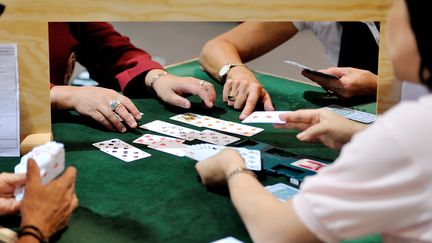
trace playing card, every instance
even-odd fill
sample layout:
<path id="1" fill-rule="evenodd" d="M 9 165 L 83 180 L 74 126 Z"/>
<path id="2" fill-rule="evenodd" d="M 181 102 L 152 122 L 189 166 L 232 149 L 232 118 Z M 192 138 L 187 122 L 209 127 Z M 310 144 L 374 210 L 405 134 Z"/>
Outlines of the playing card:
<path id="1" fill-rule="evenodd" d="M 363 123 L 368 124 L 374 122 L 376 119 L 376 115 L 370 113 L 359 111 L 352 109 L 335 105 L 332 105 L 325 108 L 331 110 L 340 115 L 348 119 L 349 119 Z"/>
<path id="2" fill-rule="evenodd" d="M 241 156 L 245 160 L 246 168 L 256 171 L 260 171 L 262 167 L 261 164 L 261 154 L 259 150 L 250 150 L 245 148 L 229 147 L 222 146 L 209 144 L 198 144 L 196 145 L 191 145 L 187 150 L 185 155 L 190 158 L 194 159 L 198 161 L 206 159 L 216 154 L 222 150 L 226 148 L 230 148 L 236 150 Z"/>
<path id="3" fill-rule="evenodd" d="M 312 171 L 316 172 L 318 171 L 323 167 L 327 166 L 327 164 L 309 159 L 301 159 L 291 163 L 291 165 L 306 169 Z"/>
<path id="4" fill-rule="evenodd" d="M 195 139 L 195 138 L 199 136 L 199 131 L 180 126 L 158 120 L 156 120 L 140 126 L 140 128 L 141 128 L 156 132 L 175 137 L 183 139 L 190 141 Z"/>
<path id="5" fill-rule="evenodd" d="M 186 140 L 181 139 L 163 136 L 151 134 L 145 134 L 140 137 L 134 140 L 133 143 L 148 145 L 155 142 L 171 142 L 182 143 Z"/>
<path id="6" fill-rule="evenodd" d="M 192 113 L 183 113 L 185 114 L 181 114 L 170 117 L 170 119 L 189 124 L 200 127 L 200 122 L 202 121 L 203 117 L 204 116 Z"/>
<path id="7" fill-rule="evenodd" d="M 218 145 L 227 145 L 234 142 L 239 140 L 239 138 L 221 133 L 215 131 L 209 130 L 205 130 L 201 132 L 197 138 L 199 140 L 207 142 Z"/>
<path id="8" fill-rule="evenodd" d="M 332 75 L 321 72 L 309 67 L 298 63 L 293 61 L 288 60 L 284 60 L 285 63 L 292 65 L 308 72 L 321 77 L 328 79 L 339 79 L 339 77 Z"/>
<path id="9" fill-rule="evenodd" d="M 133 146 L 126 143 L 119 139 L 114 138 L 116 139 L 112 139 L 92 144 L 103 152 L 122 160 L 126 162 L 130 162 L 136 160 L 144 158 L 151 156 L 150 154 L 143 151 Z"/>
<path id="10" fill-rule="evenodd" d="M 264 188 L 275 196 L 281 201 L 286 201 L 291 198 L 296 194 L 300 191 L 299 190 L 282 183 L 279 183 L 271 186 L 267 186 Z"/>
<path id="11" fill-rule="evenodd" d="M 282 124 L 286 123 L 286 122 L 279 119 L 279 115 L 286 113 L 291 111 L 257 111 L 255 112 L 254 112 L 242 121 L 242 123 L 265 123 Z"/>
<path id="12" fill-rule="evenodd" d="M 210 243 L 245 243 L 233 237 L 230 236 L 219 240 L 217 240 Z"/>
<path id="13" fill-rule="evenodd" d="M 249 137 L 254 135 L 264 130 L 263 129 L 238 123 L 228 121 L 207 116 L 200 115 L 192 113 L 184 113 L 170 118 L 177 121 L 184 122 L 195 126 L 202 127 L 206 127 L 212 129 L 217 130 Z"/>
<path id="14" fill-rule="evenodd" d="M 182 143 L 175 142 L 171 141 L 159 141 L 151 143 L 150 143 L 148 147 L 153 149 L 171 154 L 181 157 L 185 156 L 185 153 L 189 146 Z"/>

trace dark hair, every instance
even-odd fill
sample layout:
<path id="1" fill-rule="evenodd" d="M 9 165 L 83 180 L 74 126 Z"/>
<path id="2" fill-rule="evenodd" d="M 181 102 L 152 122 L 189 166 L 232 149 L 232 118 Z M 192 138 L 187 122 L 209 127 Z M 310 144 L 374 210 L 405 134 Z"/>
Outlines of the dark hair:
<path id="1" fill-rule="evenodd" d="M 419 73 L 420 81 L 425 85 L 432 91 L 432 35 L 430 23 L 430 18 L 429 14 L 432 9 L 432 2 L 427 0 L 406 0 L 407 8 L 409 13 L 410 19 L 411 27 L 416 38 L 417 46 L 420 56 L 420 66 Z"/>

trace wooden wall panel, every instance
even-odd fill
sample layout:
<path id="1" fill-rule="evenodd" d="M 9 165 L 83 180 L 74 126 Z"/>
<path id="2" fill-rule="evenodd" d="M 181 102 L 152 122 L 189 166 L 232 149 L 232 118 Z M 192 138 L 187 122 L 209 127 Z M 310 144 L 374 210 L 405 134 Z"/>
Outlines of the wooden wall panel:
<path id="1" fill-rule="evenodd" d="M 49 94 L 48 85 L 49 80 L 48 69 L 47 21 L 231 21 L 254 20 L 326 20 L 331 21 L 354 20 L 365 20 L 384 21 L 393 0 L 270 0 L 266 1 L 250 0 L 112 0 L 2 0 L 7 9 L 0 20 L 0 42 L 11 42 L 18 43 L 18 48 L 21 90 L 21 133 L 24 143 L 31 144 L 30 147 L 51 138 Z M 382 112 L 398 102 L 400 97 L 400 84 L 393 81 L 391 64 L 384 52 L 385 48 L 384 41 L 381 41 L 379 79 L 378 111 Z M 36 134 L 37 139 L 28 141 L 30 134 Z"/>

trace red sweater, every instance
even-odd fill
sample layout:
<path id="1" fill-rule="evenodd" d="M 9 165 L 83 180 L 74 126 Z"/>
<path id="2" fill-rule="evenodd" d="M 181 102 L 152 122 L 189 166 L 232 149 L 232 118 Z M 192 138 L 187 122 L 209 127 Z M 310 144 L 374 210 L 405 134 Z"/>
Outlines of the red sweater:
<path id="1" fill-rule="evenodd" d="M 152 60 L 149 54 L 131 44 L 128 37 L 123 36 L 116 31 L 111 25 L 105 22 L 58 22 L 56 23 L 49 23 L 49 42 L 50 72 L 51 86 L 63 84 L 65 77 L 69 58 L 74 51 L 76 55 L 76 60 L 88 70 L 91 78 L 97 81 L 101 86 L 111 88 L 124 90 L 126 86 L 131 80 L 148 71 L 154 69 L 163 69 L 160 64 Z M 141 82 L 145 82 L 142 78 Z"/>

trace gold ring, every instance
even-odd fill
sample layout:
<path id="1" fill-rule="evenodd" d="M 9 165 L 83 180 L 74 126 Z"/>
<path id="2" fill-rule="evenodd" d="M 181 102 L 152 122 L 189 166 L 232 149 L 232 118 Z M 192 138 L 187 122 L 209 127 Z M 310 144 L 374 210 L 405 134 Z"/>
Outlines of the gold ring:
<path id="1" fill-rule="evenodd" d="M 227 97 L 229 101 L 235 101 L 235 99 L 236 101 L 235 96 L 229 96 Z"/>

